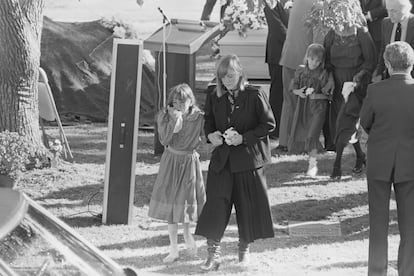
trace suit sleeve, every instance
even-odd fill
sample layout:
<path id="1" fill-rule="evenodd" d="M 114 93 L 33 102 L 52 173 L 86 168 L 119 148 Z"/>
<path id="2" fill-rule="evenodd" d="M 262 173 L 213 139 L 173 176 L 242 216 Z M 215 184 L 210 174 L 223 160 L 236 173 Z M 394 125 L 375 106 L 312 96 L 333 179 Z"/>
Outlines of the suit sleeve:
<path id="1" fill-rule="evenodd" d="M 256 113 L 255 115 L 258 119 L 258 123 L 256 127 L 248 131 L 243 134 L 243 142 L 248 145 L 251 145 L 256 143 L 261 139 L 265 137 L 275 128 L 276 124 L 274 116 L 267 98 L 263 90 L 260 89 L 255 98 L 254 97 L 255 103 L 255 109 Z"/>
<path id="2" fill-rule="evenodd" d="M 325 37 L 324 41 L 325 55 L 325 67 L 328 72 L 332 72 L 333 71 L 333 67 L 331 63 L 330 50 L 331 52 L 331 46 L 333 42 L 334 31 L 332 30 L 330 30 Z"/>
<path id="3" fill-rule="evenodd" d="M 265 5 L 264 10 L 264 12 L 268 26 L 269 30 L 273 35 L 277 35 L 279 41 L 284 41 L 286 37 L 287 28 L 286 27 L 282 21 L 277 11 L 277 6 L 273 9 L 272 9 L 267 5 Z"/>
<path id="4" fill-rule="evenodd" d="M 206 95 L 207 93 L 204 110 L 204 133 L 206 137 L 211 133 L 216 131 L 217 129 L 213 112 L 213 108 L 212 103 L 213 97 L 212 93 L 215 93 L 215 89 L 209 90 L 211 89 L 208 89 Z"/>
<path id="5" fill-rule="evenodd" d="M 384 31 L 386 27 L 385 27 L 387 23 L 387 19 L 386 19 L 382 21 L 381 36 L 381 49 L 379 54 L 378 57 L 376 69 L 375 69 L 377 74 L 383 74 L 383 72 L 385 69 L 385 65 L 384 61 L 383 56 L 385 49 L 386 45 L 388 44 L 389 38 L 387 39 Z"/>
<path id="6" fill-rule="evenodd" d="M 372 86 L 368 86 L 368 89 L 367 96 L 363 102 L 363 103 L 360 114 L 360 123 L 364 130 L 369 134 L 375 119 L 375 115 L 373 107 L 371 97 L 372 99 L 372 95 L 373 89 L 372 91 Z"/>
<path id="7" fill-rule="evenodd" d="M 375 67 L 376 63 L 376 52 L 375 45 L 370 34 L 369 33 L 367 28 L 362 28 L 358 30 L 358 37 L 361 47 L 364 60 L 363 65 L 362 63 L 361 69 L 367 71 L 368 73 L 372 73 Z"/>

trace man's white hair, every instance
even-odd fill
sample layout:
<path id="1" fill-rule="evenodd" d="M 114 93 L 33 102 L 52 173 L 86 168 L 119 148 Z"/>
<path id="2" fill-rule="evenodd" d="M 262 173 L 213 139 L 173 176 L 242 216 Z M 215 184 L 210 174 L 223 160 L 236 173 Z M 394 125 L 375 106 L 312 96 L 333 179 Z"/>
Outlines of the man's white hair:
<path id="1" fill-rule="evenodd" d="M 409 13 L 411 11 L 412 5 L 411 1 L 409 0 L 385 0 L 386 7 L 387 7 L 391 4 L 397 4 L 402 7 L 402 10 L 405 14 L 405 12 Z"/>

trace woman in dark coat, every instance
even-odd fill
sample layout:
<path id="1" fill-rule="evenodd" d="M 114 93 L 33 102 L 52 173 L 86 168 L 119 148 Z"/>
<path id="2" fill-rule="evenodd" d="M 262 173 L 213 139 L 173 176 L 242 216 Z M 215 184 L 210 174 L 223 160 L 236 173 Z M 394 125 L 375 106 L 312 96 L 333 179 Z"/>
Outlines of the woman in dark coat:
<path id="1" fill-rule="evenodd" d="M 356 162 L 352 172 L 358 173 L 362 171 L 362 168 L 365 163 L 365 154 L 362 150 L 356 133 L 358 128 L 359 120 L 359 114 L 363 100 L 366 94 L 366 90 L 376 63 L 376 51 L 374 43 L 367 29 L 366 24 L 359 2 L 356 0 L 335 0 L 331 2 L 331 9 L 340 14 L 335 14 L 336 18 L 346 18 L 347 22 L 337 22 L 332 30 L 326 35 L 324 44 L 326 51 L 326 66 L 327 70 L 333 72 L 335 84 L 335 88 L 329 112 L 329 119 L 331 135 L 335 138 L 336 158 L 333 167 L 331 178 L 336 179 L 340 179 L 342 174 L 341 165 L 342 154 L 344 149 L 349 142 L 353 144 L 354 149 L 356 153 Z M 342 93 L 342 89 L 345 82 L 353 82 L 354 90 L 349 96 L 346 102 Z"/>
<path id="2" fill-rule="evenodd" d="M 205 132 L 209 142 L 215 146 L 211 157 L 208 171 L 206 192 L 207 200 L 198 221 L 195 234 L 207 237 L 208 253 L 208 258 L 205 264 L 200 267 L 204 270 L 217 270 L 220 264 L 220 241 L 227 226 L 233 205 L 235 206 L 239 235 L 239 261 L 245 263 L 249 252 L 249 244 L 257 239 L 274 237 L 273 224 L 267 194 L 267 186 L 263 167 L 270 161 L 269 134 L 275 127 L 275 120 L 266 95 L 259 87 L 247 85 L 238 57 L 234 55 L 229 55 L 222 58 L 219 63 L 216 71 L 217 87 L 212 93 L 208 94 L 205 106 Z"/>

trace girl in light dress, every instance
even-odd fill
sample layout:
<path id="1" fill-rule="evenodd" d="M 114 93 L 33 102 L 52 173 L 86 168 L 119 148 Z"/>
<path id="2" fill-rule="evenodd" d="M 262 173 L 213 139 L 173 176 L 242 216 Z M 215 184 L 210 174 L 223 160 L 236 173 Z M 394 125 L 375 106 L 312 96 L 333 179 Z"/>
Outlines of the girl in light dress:
<path id="1" fill-rule="evenodd" d="M 178 223 L 183 223 L 184 240 L 188 251 L 194 256 L 197 252 L 197 247 L 189 228 L 191 222 L 196 222 L 205 202 L 205 191 L 198 153 L 196 149 L 200 143 L 204 120 L 203 113 L 195 104 L 195 98 L 191 89 L 187 84 L 180 84 L 170 89 L 167 108 L 160 111 L 157 117 L 157 124 L 160 142 L 164 145 L 165 149 L 160 161 L 159 171 L 154 186 L 150 202 L 148 215 L 153 218 L 167 221 L 170 244 L 169 254 L 163 259 L 163 263 L 171 263 L 179 259 L 179 252 L 177 242 Z"/>
<path id="2" fill-rule="evenodd" d="M 293 80 L 290 89 L 292 93 L 298 96 L 298 98 L 294 114 L 288 145 L 288 151 L 291 153 L 309 153 L 309 164 L 307 174 L 312 177 L 316 176 L 318 169 L 316 160 L 318 151 L 322 150 L 322 145 L 319 140 L 320 135 L 325 121 L 326 112 L 330 95 L 324 88 L 328 81 L 329 76 L 324 67 L 324 62 L 325 50 L 323 46 L 315 43 L 308 46 L 304 60 L 305 65 L 300 65 L 297 69 Z"/>

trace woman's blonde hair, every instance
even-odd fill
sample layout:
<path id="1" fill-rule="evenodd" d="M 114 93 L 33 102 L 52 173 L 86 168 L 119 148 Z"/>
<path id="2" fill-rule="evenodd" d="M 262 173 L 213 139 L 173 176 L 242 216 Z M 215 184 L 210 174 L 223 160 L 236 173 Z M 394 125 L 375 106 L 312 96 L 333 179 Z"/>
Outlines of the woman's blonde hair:
<path id="1" fill-rule="evenodd" d="M 168 105 L 172 106 L 175 99 L 181 102 L 186 102 L 184 101 L 190 100 L 191 104 L 190 105 L 190 111 L 192 107 L 196 105 L 196 102 L 195 97 L 192 90 L 188 84 L 184 83 L 176 85 L 169 90 L 168 101 Z"/>
<path id="2" fill-rule="evenodd" d="M 240 78 L 238 84 L 238 89 L 240 90 L 244 90 L 246 83 L 247 85 L 247 80 L 245 76 L 244 72 L 239 59 L 236 55 L 232 54 L 230 55 L 224 56 L 219 62 L 216 69 L 217 92 L 218 96 L 221 96 L 225 94 L 225 88 L 223 83 L 222 80 L 227 74 L 228 70 L 231 69 L 240 74 Z"/>

